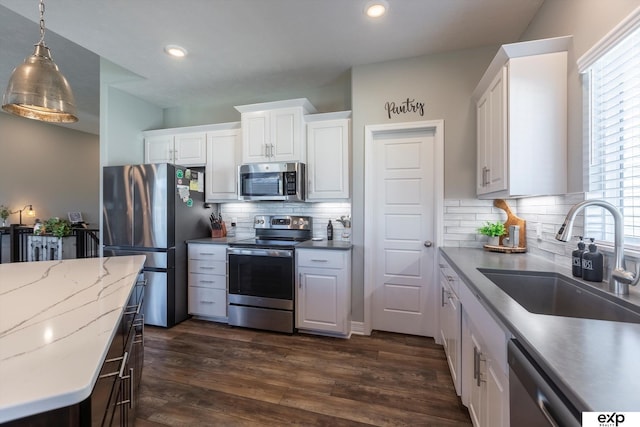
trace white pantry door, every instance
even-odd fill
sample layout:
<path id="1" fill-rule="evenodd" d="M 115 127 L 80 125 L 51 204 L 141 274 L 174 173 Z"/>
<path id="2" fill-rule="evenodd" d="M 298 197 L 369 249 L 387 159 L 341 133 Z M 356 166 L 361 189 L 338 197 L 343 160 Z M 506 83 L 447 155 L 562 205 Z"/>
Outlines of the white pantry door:
<path id="1" fill-rule="evenodd" d="M 436 174 L 442 175 L 441 134 L 442 128 L 432 127 L 415 129 L 401 129 L 385 132 L 374 133 L 370 146 L 366 146 L 365 150 L 371 150 L 369 179 L 366 183 L 365 196 L 368 200 L 365 216 L 366 225 L 365 252 L 365 265 L 372 273 L 371 281 L 373 285 L 371 323 L 372 329 L 424 336 L 436 336 L 437 322 L 435 266 L 438 246 L 437 212 L 442 209 L 442 177 Z"/>

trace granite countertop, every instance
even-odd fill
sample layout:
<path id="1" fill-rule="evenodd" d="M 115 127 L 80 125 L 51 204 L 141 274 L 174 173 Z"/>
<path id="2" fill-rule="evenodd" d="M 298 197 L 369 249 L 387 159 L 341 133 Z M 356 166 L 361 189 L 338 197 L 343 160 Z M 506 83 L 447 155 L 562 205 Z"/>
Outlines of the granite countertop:
<path id="1" fill-rule="evenodd" d="M 441 248 L 441 252 L 461 278 L 479 298 L 481 302 L 513 335 L 526 349 L 556 384 L 581 411 L 640 411 L 640 324 L 563 317 L 530 313 L 512 299 L 479 271 L 478 267 L 495 269 L 556 272 L 571 277 L 570 266 L 563 267 L 531 254 L 505 254 L 489 252 L 478 249 L 454 248 Z M 629 296 L 623 297 L 627 302 L 640 306 L 640 289 L 632 289 Z M 583 282 L 606 290 L 606 283 Z"/>
<path id="2" fill-rule="evenodd" d="M 58 261 L 0 264 L 0 423 L 79 403 L 90 395 L 126 304 L 145 260 L 144 255 L 104 258 L 73 259 Z"/>

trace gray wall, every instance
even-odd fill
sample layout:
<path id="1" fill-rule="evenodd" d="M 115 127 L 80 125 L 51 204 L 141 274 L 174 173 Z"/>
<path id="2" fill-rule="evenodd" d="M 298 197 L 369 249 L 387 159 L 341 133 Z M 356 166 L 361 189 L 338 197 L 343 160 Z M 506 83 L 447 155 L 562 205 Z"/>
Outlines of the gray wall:
<path id="1" fill-rule="evenodd" d="M 323 86 L 312 88 L 299 92 L 274 93 L 267 97 L 248 99 L 238 99 L 232 104 L 220 104 L 214 99 L 208 105 L 191 105 L 165 109 L 163 127 L 168 128 L 240 121 L 240 114 L 233 106 L 300 98 L 307 98 L 319 112 L 343 111 L 351 109 L 351 72 L 346 72 L 333 81 L 328 82 Z"/>
<path id="2" fill-rule="evenodd" d="M 95 135 L 37 121 L 0 113 L 0 202 L 13 210 L 21 209 L 27 204 L 32 204 L 38 218 L 44 220 L 54 216 L 66 218 L 69 211 L 81 211 L 85 221 L 96 227 L 98 226 L 99 200 L 99 171 L 97 167 L 99 160 L 99 137 Z M 20 217 L 16 214 L 10 216 L 9 223 L 18 223 Z M 23 224 L 33 224 L 35 218 L 26 218 L 23 214 Z"/>
<path id="3" fill-rule="evenodd" d="M 364 129 L 365 125 L 444 119 L 445 151 L 445 198 L 475 198 L 476 151 L 475 110 L 470 96 L 499 47 L 494 46 L 369 65 L 356 67 L 352 71 L 353 136 L 352 147 L 353 155 L 352 172 L 353 194 L 352 202 L 353 220 L 353 234 L 352 239 L 354 244 L 352 285 L 353 319 L 361 322 L 364 318 L 364 250 L 363 246 L 364 232 Z M 389 119 L 385 106 L 386 102 L 400 102 L 408 98 L 425 103 L 424 116 L 414 113 L 395 115 Z"/>
<path id="4" fill-rule="evenodd" d="M 522 41 L 569 35 L 573 35 L 573 48 L 569 56 L 568 79 L 568 117 L 569 121 L 568 134 L 568 193 L 584 191 L 583 184 L 583 160 L 582 119 L 582 91 L 576 63 L 577 59 L 581 56 L 636 8 L 640 6 L 640 0 L 547 0 L 543 4 L 528 28 L 522 37 Z"/>

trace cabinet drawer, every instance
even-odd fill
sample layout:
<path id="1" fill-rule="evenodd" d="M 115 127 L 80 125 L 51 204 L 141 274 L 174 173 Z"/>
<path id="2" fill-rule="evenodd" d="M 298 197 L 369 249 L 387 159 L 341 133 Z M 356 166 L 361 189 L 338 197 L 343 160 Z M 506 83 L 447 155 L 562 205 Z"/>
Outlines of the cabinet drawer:
<path id="1" fill-rule="evenodd" d="M 226 261 L 226 245 L 202 244 L 188 244 L 188 258 L 191 260 L 201 260 L 222 261 Z"/>
<path id="2" fill-rule="evenodd" d="M 348 252 L 331 250 L 298 250 L 296 253 L 298 266 L 303 267 L 329 268 L 340 269 L 344 268 L 345 264 L 345 258 Z"/>
<path id="3" fill-rule="evenodd" d="M 216 317 L 225 317 L 227 304 L 226 297 L 226 290 L 196 287 L 190 286 L 188 290 L 189 294 L 188 298 L 189 310 L 189 314 Z"/>
<path id="4" fill-rule="evenodd" d="M 188 278 L 188 285 L 214 289 L 219 289 L 226 290 L 226 276 L 222 275 L 206 274 L 193 273 L 189 273 Z"/>
<path id="5" fill-rule="evenodd" d="M 217 275 L 226 275 L 226 261 L 216 261 L 194 260 L 189 260 L 188 265 L 188 269 L 189 273 L 195 273 Z"/>

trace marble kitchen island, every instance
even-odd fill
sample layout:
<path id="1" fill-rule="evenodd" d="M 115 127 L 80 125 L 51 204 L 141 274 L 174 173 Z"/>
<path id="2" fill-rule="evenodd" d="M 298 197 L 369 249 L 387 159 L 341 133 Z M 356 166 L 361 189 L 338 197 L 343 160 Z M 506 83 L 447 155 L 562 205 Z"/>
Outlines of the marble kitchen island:
<path id="1" fill-rule="evenodd" d="M 144 256 L 131 256 L 4 264 L 0 265 L 0 423 L 78 404 L 90 396 L 112 342 L 118 334 L 125 309 L 145 260 Z"/>

